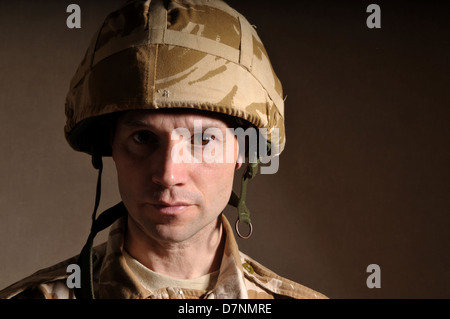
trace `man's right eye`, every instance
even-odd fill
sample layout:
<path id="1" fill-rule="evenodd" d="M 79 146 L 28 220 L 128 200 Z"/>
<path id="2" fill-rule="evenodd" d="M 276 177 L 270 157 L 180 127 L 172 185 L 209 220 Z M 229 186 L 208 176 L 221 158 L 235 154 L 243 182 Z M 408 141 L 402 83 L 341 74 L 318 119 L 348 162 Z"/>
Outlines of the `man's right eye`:
<path id="1" fill-rule="evenodd" d="M 147 131 L 138 131 L 133 134 L 132 137 L 135 142 L 139 144 L 147 144 L 151 142 L 155 139 L 153 134 L 151 132 Z"/>

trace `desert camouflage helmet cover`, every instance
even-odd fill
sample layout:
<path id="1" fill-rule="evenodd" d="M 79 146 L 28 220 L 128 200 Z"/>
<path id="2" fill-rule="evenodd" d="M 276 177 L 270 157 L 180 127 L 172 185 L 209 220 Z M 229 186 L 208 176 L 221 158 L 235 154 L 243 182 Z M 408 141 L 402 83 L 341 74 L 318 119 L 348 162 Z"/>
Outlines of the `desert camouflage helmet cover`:
<path id="1" fill-rule="evenodd" d="M 121 111 L 141 109 L 188 108 L 217 112 L 241 118 L 260 128 L 265 128 L 268 134 L 264 137 L 273 144 L 278 142 L 278 154 L 283 150 L 285 143 L 284 116 L 284 104 L 281 84 L 273 70 L 266 51 L 255 30 L 243 16 L 220 0 L 130 0 L 122 7 L 108 16 L 92 40 L 83 60 L 71 82 L 66 101 L 66 116 L 65 135 L 70 145 L 76 150 L 92 154 L 94 147 L 104 156 L 111 155 L 108 132 L 99 128 L 104 115 Z M 271 138 L 273 130 L 278 131 L 278 139 Z"/>

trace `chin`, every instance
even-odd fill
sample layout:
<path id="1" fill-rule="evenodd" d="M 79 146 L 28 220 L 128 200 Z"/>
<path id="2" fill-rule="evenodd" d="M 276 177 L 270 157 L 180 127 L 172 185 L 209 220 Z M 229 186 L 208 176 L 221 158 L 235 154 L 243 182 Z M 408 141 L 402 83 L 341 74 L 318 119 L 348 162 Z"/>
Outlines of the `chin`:
<path id="1" fill-rule="evenodd" d="M 193 230 L 188 226 L 180 226 L 160 225 L 156 225 L 152 234 L 155 239 L 160 242 L 173 243 L 180 243 L 185 241 L 193 237 L 198 231 Z"/>
<path id="2" fill-rule="evenodd" d="M 145 208 L 140 210 L 134 214 L 130 214 L 132 221 L 137 227 L 136 231 L 140 233 L 139 237 L 144 240 L 146 236 L 157 242 L 164 243 L 180 243 L 190 239 L 202 233 L 212 231 L 216 227 L 218 218 L 220 214 L 214 215 L 205 215 L 200 212 L 198 207 L 189 209 L 182 214 L 176 215 L 162 215 L 154 211 L 155 210 L 146 206 Z"/>

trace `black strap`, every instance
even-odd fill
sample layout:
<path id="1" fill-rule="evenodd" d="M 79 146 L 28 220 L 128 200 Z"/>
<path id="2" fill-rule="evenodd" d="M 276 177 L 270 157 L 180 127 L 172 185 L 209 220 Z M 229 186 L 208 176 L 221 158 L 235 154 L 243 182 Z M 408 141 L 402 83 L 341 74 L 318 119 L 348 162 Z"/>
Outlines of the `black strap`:
<path id="1" fill-rule="evenodd" d="M 78 259 L 78 264 L 81 270 L 81 288 L 75 288 L 75 295 L 77 299 L 95 299 L 93 284 L 93 242 L 97 233 L 105 229 L 114 223 L 119 218 L 127 213 L 126 209 L 122 201 L 114 206 L 106 210 L 102 213 L 99 216 L 93 223 L 88 239 L 81 252 Z"/>
<path id="2" fill-rule="evenodd" d="M 127 212 L 123 202 L 121 202 L 103 212 L 96 219 L 96 216 L 99 205 L 101 194 L 101 180 L 103 165 L 101 156 L 94 153 L 92 157 L 92 163 L 95 168 L 99 170 L 97 182 L 94 210 L 92 216 L 92 223 L 90 233 L 86 242 L 78 258 L 78 264 L 80 268 L 81 284 L 81 288 L 75 288 L 75 295 L 77 299 L 95 299 L 93 283 L 93 244 L 95 236 L 101 231 L 113 224 L 113 223 Z"/>

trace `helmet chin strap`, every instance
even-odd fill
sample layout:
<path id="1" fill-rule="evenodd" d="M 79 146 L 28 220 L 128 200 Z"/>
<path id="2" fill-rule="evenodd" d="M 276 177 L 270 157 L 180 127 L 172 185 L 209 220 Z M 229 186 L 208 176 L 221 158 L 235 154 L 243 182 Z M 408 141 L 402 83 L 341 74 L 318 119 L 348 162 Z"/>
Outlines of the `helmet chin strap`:
<path id="1" fill-rule="evenodd" d="M 248 164 L 242 177 L 241 184 L 240 198 L 233 190 L 229 202 L 229 204 L 237 208 L 238 212 L 238 217 L 235 224 L 235 229 L 238 236 L 243 239 L 247 239 L 251 237 L 253 231 L 253 227 L 251 221 L 250 215 L 250 211 L 247 207 L 245 202 L 247 193 L 247 185 L 249 181 L 255 177 L 258 171 L 258 168 L 260 161 L 259 157 L 256 163 L 252 163 Z M 249 227 L 248 235 L 242 235 L 239 229 L 240 222 L 246 223 Z"/>
<path id="2" fill-rule="evenodd" d="M 89 236 L 78 258 L 78 264 L 81 270 L 81 288 L 75 288 L 75 295 L 77 299 L 95 299 L 93 283 L 93 244 L 96 234 L 113 224 L 118 219 L 127 213 L 126 209 L 122 201 L 121 202 L 103 212 L 96 218 L 98 207 L 100 202 L 101 192 L 101 179 L 103 167 L 102 156 L 94 152 L 92 156 L 92 163 L 94 167 L 99 170 L 98 174 L 94 210 L 92 216 L 92 224 Z"/>
<path id="3" fill-rule="evenodd" d="M 247 185 L 249 181 L 255 177 L 258 172 L 259 165 L 261 161 L 259 156 L 255 153 L 256 162 L 248 164 L 242 177 L 241 184 L 240 198 L 233 190 L 228 203 L 229 204 L 237 208 L 238 212 L 238 217 L 235 223 L 235 229 L 238 236 L 243 239 L 247 239 L 251 237 L 253 231 L 253 227 L 251 221 L 250 212 L 245 203 L 247 192 Z M 248 234 L 244 235 L 240 232 L 239 227 L 240 222 L 246 223 L 249 227 Z M 269 153 L 271 149 L 271 144 L 269 141 L 267 144 L 267 152 Z"/>

